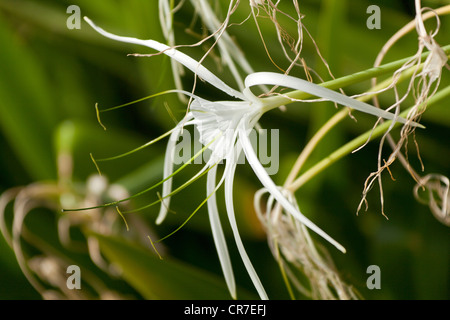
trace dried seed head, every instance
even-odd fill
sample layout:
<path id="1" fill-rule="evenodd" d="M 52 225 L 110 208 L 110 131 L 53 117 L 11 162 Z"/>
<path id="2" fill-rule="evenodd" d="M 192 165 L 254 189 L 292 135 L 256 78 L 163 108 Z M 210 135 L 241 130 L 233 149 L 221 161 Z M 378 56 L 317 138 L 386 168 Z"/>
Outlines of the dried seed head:
<path id="1" fill-rule="evenodd" d="M 436 218 L 438 220 L 445 225 L 450 226 L 450 183 L 449 178 L 442 175 L 434 174 L 430 174 L 420 179 L 419 183 L 414 187 L 414 195 L 419 202 L 423 203 L 428 205 L 433 214 Z M 421 190 L 427 192 L 427 197 L 424 197 L 419 194 Z"/>
<path id="2" fill-rule="evenodd" d="M 427 58 L 424 65 L 422 73 L 429 78 L 429 82 L 432 83 L 439 79 L 440 79 L 441 75 L 442 69 L 446 64 L 448 60 L 447 56 L 443 50 L 436 42 L 434 39 L 432 39 L 430 48 L 427 46 L 431 53 Z"/>
<path id="3" fill-rule="evenodd" d="M 255 209 L 261 222 L 267 233 L 267 238 L 272 254 L 286 274 L 289 281 L 298 292 L 312 299 L 327 300 L 343 300 L 358 299 L 357 295 L 352 287 L 344 283 L 336 271 L 329 255 L 325 248 L 319 247 L 311 237 L 307 228 L 282 209 L 279 205 L 275 203 L 274 198 L 270 195 L 262 210 L 262 195 L 268 192 L 262 188 L 255 195 Z M 294 195 L 287 190 L 282 190 L 283 193 L 295 207 L 298 207 Z M 305 276 L 299 276 L 299 273 Z"/>

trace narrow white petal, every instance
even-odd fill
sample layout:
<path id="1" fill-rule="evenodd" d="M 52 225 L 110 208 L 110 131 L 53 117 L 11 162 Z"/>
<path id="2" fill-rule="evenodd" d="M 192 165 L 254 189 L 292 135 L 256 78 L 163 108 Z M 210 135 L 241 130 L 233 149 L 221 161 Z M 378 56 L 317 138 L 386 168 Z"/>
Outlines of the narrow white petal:
<path id="1" fill-rule="evenodd" d="M 181 127 L 176 127 L 176 128 L 171 135 L 167 144 L 164 162 L 164 166 L 163 179 L 167 179 L 166 181 L 163 182 L 162 198 L 160 210 L 158 216 L 156 220 L 156 224 L 161 224 L 164 220 L 167 214 L 169 208 L 170 202 L 171 197 L 168 197 L 172 190 L 172 178 L 168 178 L 173 172 L 173 164 L 176 146 L 176 143 L 181 132 Z"/>
<path id="2" fill-rule="evenodd" d="M 266 85 L 274 85 L 281 86 L 303 91 L 312 95 L 326 99 L 351 108 L 363 112 L 390 120 L 394 120 L 405 124 L 407 120 L 384 110 L 380 109 L 358 100 L 353 99 L 349 97 L 329 89 L 302 79 L 278 73 L 266 72 L 257 72 L 247 76 L 245 80 L 245 84 L 247 88 L 252 86 L 265 84 Z M 418 126 L 419 124 L 415 123 L 411 123 L 412 126 Z"/>
<path id="3" fill-rule="evenodd" d="M 156 220 L 156 224 L 161 224 L 164 220 L 166 216 L 169 209 L 170 201 L 170 196 L 168 196 L 172 191 L 172 177 L 167 179 L 167 178 L 173 174 L 173 167 L 174 159 L 176 148 L 176 144 L 184 126 L 190 124 L 189 120 L 191 119 L 192 115 L 189 113 L 184 119 L 177 124 L 169 138 L 166 149 L 164 162 L 163 179 L 166 179 L 163 184 L 162 196 L 160 211 Z"/>
<path id="4" fill-rule="evenodd" d="M 235 239 L 236 245 L 240 254 L 242 260 L 253 283 L 261 299 L 265 300 L 269 299 L 260 280 L 247 254 L 240 236 L 237 225 L 235 215 L 233 201 L 233 184 L 236 165 L 236 161 L 227 161 L 234 158 L 233 154 L 227 158 L 226 166 L 224 176 L 225 174 L 225 200 L 227 212 L 231 228 Z"/>
<path id="5" fill-rule="evenodd" d="M 230 87 L 197 61 L 189 56 L 179 51 L 159 42 L 152 40 L 143 40 L 135 38 L 115 35 L 104 30 L 93 23 L 88 17 L 84 17 L 84 20 L 95 30 L 102 35 L 113 40 L 145 46 L 164 53 L 166 55 L 182 64 L 196 74 L 202 79 L 207 82 L 231 96 L 244 100 L 245 99 L 242 93 Z"/>
<path id="6" fill-rule="evenodd" d="M 160 211 L 157 218 L 156 223 L 158 224 L 162 223 L 166 216 L 169 209 L 170 201 L 171 198 L 170 193 L 172 193 L 172 181 L 173 177 L 167 178 L 173 174 L 173 166 L 174 158 L 176 147 L 176 143 L 178 139 L 182 129 L 183 125 L 186 126 L 193 123 L 189 120 L 191 116 L 189 113 L 185 121 L 181 121 L 175 128 L 173 132 L 170 137 L 169 141 L 166 148 L 165 160 L 164 165 L 164 180 L 167 179 L 163 184 L 162 197 Z M 187 185 L 191 183 L 201 176 L 205 171 L 213 165 L 213 163 L 210 159 L 204 167 L 187 181 L 183 185 Z"/>
<path id="7" fill-rule="evenodd" d="M 216 186 L 216 182 L 217 166 L 213 166 L 208 172 L 207 179 L 207 196 L 209 197 L 207 202 L 209 219 L 210 221 L 212 233 L 219 259 L 225 279 L 227 285 L 231 295 L 236 300 L 236 288 L 235 281 L 230 258 L 225 238 L 221 224 L 217 205 L 215 192 L 221 183 Z"/>
<path id="8" fill-rule="evenodd" d="M 307 218 L 299 211 L 284 197 L 263 167 L 257 157 L 254 151 L 246 132 L 245 128 L 241 127 L 239 130 L 239 140 L 245 153 L 247 159 L 253 170 L 262 184 L 279 203 L 283 208 L 311 230 L 315 232 L 336 247 L 336 248 L 345 253 L 346 251 L 344 247 L 332 238 Z"/>

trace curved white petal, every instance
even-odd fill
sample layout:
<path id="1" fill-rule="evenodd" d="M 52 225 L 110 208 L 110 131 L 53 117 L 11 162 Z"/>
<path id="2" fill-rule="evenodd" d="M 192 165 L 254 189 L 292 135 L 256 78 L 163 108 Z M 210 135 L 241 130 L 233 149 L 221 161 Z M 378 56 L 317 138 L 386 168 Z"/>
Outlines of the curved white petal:
<path id="1" fill-rule="evenodd" d="M 208 213 L 213 237 L 219 259 L 229 291 L 233 298 L 236 299 L 236 288 L 234 276 L 226 241 L 221 224 L 217 205 L 215 193 L 220 185 L 222 184 L 223 180 L 216 186 L 216 182 L 217 166 L 213 166 L 208 172 L 207 179 L 207 196 L 209 197 L 207 201 Z"/>
<path id="2" fill-rule="evenodd" d="M 267 173 L 256 156 L 250 141 L 247 135 L 245 126 L 241 126 L 239 129 L 239 140 L 245 153 L 247 159 L 253 170 L 262 184 L 287 212 L 288 212 L 307 227 L 322 237 L 344 253 L 346 252 L 345 248 L 307 218 L 290 203 L 282 194 Z"/>
<path id="3" fill-rule="evenodd" d="M 266 72 L 258 72 L 249 75 L 246 77 L 245 82 L 246 88 L 257 85 L 274 85 L 281 86 L 303 91 L 312 95 L 326 99 L 351 108 L 363 112 L 390 120 L 394 120 L 405 124 L 407 120 L 384 110 L 380 109 L 358 100 L 353 99 L 349 97 L 329 89 L 302 79 L 278 73 Z M 411 126 L 422 126 L 420 125 L 410 121 Z"/>
<path id="4" fill-rule="evenodd" d="M 207 82 L 231 96 L 244 100 L 245 99 L 242 93 L 230 87 L 197 61 L 189 56 L 179 51 L 159 42 L 152 40 L 143 40 L 135 38 L 115 35 L 104 30 L 93 23 L 88 17 L 84 17 L 84 20 L 95 30 L 102 35 L 113 40 L 145 46 L 161 52 L 182 64 Z"/>
<path id="5" fill-rule="evenodd" d="M 176 143 L 181 133 L 182 128 L 179 124 L 172 133 L 167 144 L 165 156 L 164 161 L 164 166 L 163 179 L 166 179 L 163 184 L 162 197 L 160 210 L 158 216 L 156 220 L 156 224 L 161 224 L 164 220 L 168 212 L 171 198 L 168 196 L 171 192 L 172 188 L 172 178 L 168 178 L 173 172 L 173 166 L 174 158 L 176 147 Z"/>
<path id="6" fill-rule="evenodd" d="M 240 254 L 242 260 L 253 283 L 261 299 L 265 300 L 269 299 L 260 280 L 247 254 L 240 236 L 237 225 L 235 215 L 233 201 L 233 184 L 235 171 L 237 162 L 232 160 L 236 158 L 234 157 L 233 150 L 227 158 L 225 170 L 225 200 L 227 212 L 230 224 L 238 250 Z M 235 146 L 239 149 L 239 143 Z M 241 152 L 239 151 L 237 155 Z"/>
<path id="7" fill-rule="evenodd" d="M 156 220 L 156 224 L 161 224 L 165 218 L 167 214 L 169 208 L 170 202 L 170 196 L 168 196 L 172 191 L 172 178 L 167 178 L 173 174 L 173 166 L 177 140 L 182 132 L 183 126 L 188 125 L 191 118 L 191 114 L 189 113 L 184 120 L 180 121 L 174 129 L 172 133 L 169 138 L 167 145 L 165 154 L 164 163 L 163 179 L 167 179 L 163 184 L 162 197 L 160 210 L 158 216 Z"/>

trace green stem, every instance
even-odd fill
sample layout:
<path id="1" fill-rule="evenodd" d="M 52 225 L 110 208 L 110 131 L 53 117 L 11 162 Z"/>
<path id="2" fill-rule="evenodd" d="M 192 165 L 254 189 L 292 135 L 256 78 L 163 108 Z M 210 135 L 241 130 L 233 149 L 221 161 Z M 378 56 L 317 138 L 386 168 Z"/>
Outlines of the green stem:
<path id="1" fill-rule="evenodd" d="M 306 161 L 314 149 L 327 133 L 341 121 L 347 117 L 348 113 L 348 109 L 342 109 L 338 112 L 325 123 L 309 141 L 298 157 L 285 182 L 284 186 L 287 187 L 292 184 L 295 178 L 298 174 Z"/>
<path id="2" fill-rule="evenodd" d="M 388 63 L 381 66 L 368 69 L 346 76 L 319 84 L 324 87 L 330 89 L 337 89 L 383 75 L 396 70 L 413 57 L 409 57 L 407 58 Z M 300 90 L 295 90 L 281 96 L 280 95 L 263 98 L 264 104 L 267 108 L 273 108 L 292 103 L 296 100 L 306 99 L 312 96 Z M 450 45 L 441 47 L 448 56 L 450 53 Z M 421 55 L 422 62 L 431 53 L 428 51 Z"/>
<path id="3" fill-rule="evenodd" d="M 347 117 L 348 113 L 347 107 L 334 114 L 314 135 L 307 144 L 300 154 L 290 172 L 285 182 L 284 186 L 287 188 L 291 185 L 308 158 L 320 141 L 340 122 Z M 387 88 L 393 83 L 394 79 L 392 76 L 369 90 L 371 92 L 357 99 L 361 101 L 366 101 L 377 95 L 377 92 Z M 404 80 L 410 78 L 415 72 L 419 72 L 423 67 L 423 63 L 418 66 L 413 66 L 401 73 L 396 80 L 396 85 Z"/>
<path id="4" fill-rule="evenodd" d="M 354 150 L 363 145 L 370 138 L 375 138 L 380 136 L 388 129 L 391 124 L 391 121 L 386 121 L 373 130 L 365 133 L 354 139 L 335 151 L 312 167 L 308 170 L 292 183 L 289 187 L 290 190 L 296 190 L 298 189 L 315 176 L 345 156 L 349 154 Z M 447 87 L 439 91 L 427 101 L 427 108 L 450 95 L 450 86 Z M 399 116 L 406 116 L 412 108 L 411 106 L 410 108 L 402 112 Z M 398 122 L 396 126 L 401 125 Z"/>

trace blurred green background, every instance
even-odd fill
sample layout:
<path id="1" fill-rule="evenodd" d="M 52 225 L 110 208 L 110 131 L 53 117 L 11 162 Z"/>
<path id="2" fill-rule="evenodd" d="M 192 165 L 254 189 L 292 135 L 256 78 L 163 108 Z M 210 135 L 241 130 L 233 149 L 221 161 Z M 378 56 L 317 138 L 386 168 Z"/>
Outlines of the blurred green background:
<path id="1" fill-rule="evenodd" d="M 173 95 L 166 95 L 102 115 L 102 120 L 108 129 L 104 131 L 97 121 L 94 106 L 97 102 L 101 110 L 174 88 L 169 58 L 161 55 L 150 58 L 129 57 L 128 53 L 153 53 L 149 49 L 110 41 L 93 32 L 83 20 L 80 30 L 66 28 L 67 7 L 74 4 L 80 6 L 82 16 L 88 16 L 100 26 L 117 34 L 164 42 L 160 26 L 157 1 L 123 0 L 108 1 L 0 0 L 0 194 L 13 187 L 46 181 L 54 184 L 58 178 L 57 156 L 64 152 L 73 157 L 73 175 L 68 183 L 73 186 L 82 185 L 97 170 L 88 156 L 92 153 L 98 158 L 111 156 L 130 150 L 162 134 L 175 125 L 171 114 L 180 121 L 187 107 Z M 304 213 L 346 247 L 348 253 L 344 255 L 327 246 L 342 278 L 357 289 L 365 299 L 450 299 L 450 243 L 448 228 L 434 218 L 428 207 L 417 202 L 412 193 L 415 183 L 398 162 L 390 168 L 396 180 L 392 181 L 387 172 L 383 175 L 387 221 L 381 214 L 377 187 L 369 194 L 369 211 L 355 214 L 366 177 L 375 170 L 378 147 L 377 139 L 360 151 L 345 158 L 303 187 L 297 194 Z M 98 236 L 104 256 L 126 270 L 124 278 L 107 276 L 90 262 L 85 252 L 72 252 L 57 242 L 56 221 L 62 214 L 59 209 L 34 209 L 27 218 L 26 225 L 36 236 L 59 252 L 98 275 L 108 287 L 130 298 L 206 298 L 228 298 L 210 231 L 205 206 L 181 230 L 163 242 L 168 258 L 161 261 L 156 258 L 150 244 L 138 242 L 122 229 L 114 237 Z M 308 0 L 300 2 L 300 9 L 306 16 L 303 21 L 317 43 L 336 78 L 370 68 L 383 44 L 399 29 L 414 17 L 413 1 Z M 267 247 L 266 239 L 252 208 L 253 195 L 261 186 L 248 166 L 239 166 L 235 184 L 235 199 L 241 233 L 250 256 L 271 299 L 289 299 L 276 263 Z M 280 172 L 272 178 L 281 185 L 301 149 L 321 123 L 336 111 L 331 104 L 323 103 L 319 105 L 290 105 L 287 112 L 275 111 L 260 120 L 264 128 L 280 128 Z M 426 173 L 450 174 L 450 148 L 448 142 L 450 118 L 449 99 L 444 99 L 425 112 L 422 122 L 428 129 L 415 132 Z M 118 183 L 135 193 L 161 180 L 165 141 L 120 160 L 100 164 L 103 173 L 110 182 Z M 158 237 L 164 236 L 179 226 L 206 196 L 204 177 L 173 198 L 172 215 L 160 226 L 154 226 L 158 205 L 133 215 L 143 219 Z M 0 299 L 41 299 L 21 271 L 11 248 L 0 237 Z M 255 71 L 278 71 L 266 55 L 253 20 L 249 19 L 242 26 L 234 25 L 228 30 L 239 44 Z M 359 121 L 345 120 L 319 147 L 307 165 L 312 164 L 347 141 L 371 128 L 374 119 L 356 114 Z M 194 44 L 203 31 L 201 23 L 192 19 L 193 9 L 187 4 L 174 16 L 178 44 Z M 257 298 L 232 240 L 228 237 L 238 285 L 238 297 Z M 267 19 L 259 19 L 272 58 L 284 68 L 288 66 L 276 39 L 273 27 Z M 385 59 L 386 62 L 411 56 L 417 51 L 417 35 L 413 32 L 395 46 Z M 371 3 L 381 7 L 381 29 L 370 30 L 366 28 L 367 8 Z M 381 270 L 381 290 L 368 290 L 366 285 L 368 265 L 379 265 Z M 304 56 L 308 64 L 328 79 L 310 41 L 305 41 Z M 448 45 L 450 37 L 450 17 L 441 17 L 441 28 L 436 40 L 442 45 Z M 231 86 L 236 86 L 228 70 L 218 68 L 215 59 L 206 59 L 205 64 Z M 198 83 L 197 94 L 209 99 L 225 98 L 204 84 Z M 247 1 L 242 1 L 231 22 L 242 22 L 250 13 Z M 369 82 L 364 82 L 344 89 L 348 95 L 369 89 Z M 198 60 L 211 43 L 203 47 L 182 49 Z M 132 204 L 136 207 L 158 199 L 155 190 Z M 200 168 L 196 165 L 177 176 L 175 183 L 185 181 Z M 423 1 L 423 6 L 437 8 L 449 1 Z M 444 69 L 440 87 L 449 86 L 449 71 Z M 187 72 L 183 79 L 186 90 L 190 90 L 193 76 Z M 414 146 L 410 150 L 410 161 L 420 170 Z M 7 209 L 6 221 L 12 221 L 12 204 Z M 228 0 L 214 2 L 225 10 Z M 288 24 L 288 32 L 295 35 L 295 24 Z M 26 246 L 27 254 L 34 255 L 36 248 Z M 217 197 L 223 210 L 223 196 L 220 190 Z M 393 97 L 388 95 L 381 100 L 389 104 Z M 86 234 L 74 235 L 85 240 Z M 53 196 L 47 200 L 57 202 Z"/>

